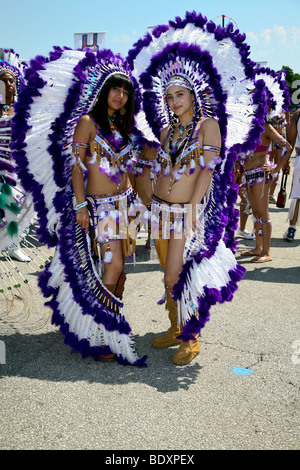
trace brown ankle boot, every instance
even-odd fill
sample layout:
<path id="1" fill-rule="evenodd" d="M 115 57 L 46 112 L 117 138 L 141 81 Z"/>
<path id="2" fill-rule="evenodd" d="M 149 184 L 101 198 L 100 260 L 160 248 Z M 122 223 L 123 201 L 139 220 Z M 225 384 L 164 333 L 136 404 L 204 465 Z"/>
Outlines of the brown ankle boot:
<path id="1" fill-rule="evenodd" d="M 186 364 L 192 361 L 192 360 L 200 351 L 200 344 L 198 339 L 199 335 L 195 335 L 195 341 L 191 340 L 187 342 L 182 342 L 177 351 L 174 355 L 173 357 L 173 361 L 175 364 L 182 365 Z"/>
<path id="2" fill-rule="evenodd" d="M 176 338 L 181 334 L 181 330 L 177 326 L 178 317 L 177 308 L 177 302 L 170 298 L 167 298 L 166 303 L 166 308 L 169 312 L 169 317 L 171 325 L 167 332 L 164 334 L 159 336 L 152 341 L 152 345 L 157 348 L 162 348 L 182 343 L 180 342 L 182 341 Z"/>

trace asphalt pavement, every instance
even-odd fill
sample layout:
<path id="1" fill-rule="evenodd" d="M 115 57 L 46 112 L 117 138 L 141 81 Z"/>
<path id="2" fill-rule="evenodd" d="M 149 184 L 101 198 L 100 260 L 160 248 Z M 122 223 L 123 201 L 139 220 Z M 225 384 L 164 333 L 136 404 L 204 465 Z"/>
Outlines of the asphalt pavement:
<path id="1" fill-rule="evenodd" d="M 16 262 L 19 271 L 29 281 L 22 299 L 15 296 L 13 301 L 2 295 L 0 302 L 0 371 L 1 423 L 0 450 L 89 450 L 116 451 L 150 450 L 155 451 L 230 450 L 298 450 L 300 439 L 299 401 L 300 343 L 300 227 L 293 242 L 283 241 L 282 236 L 287 226 L 286 221 L 290 200 L 284 209 L 269 205 L 273 226 L 271 250 L 274 261 L 262 264 L 255 264 L 237 254 L 238 261 L 248 269 L 232 302 L 212 307 L 210 321 L 203 330 L 200 340 L 202 352 L 187 366 L 175 366 L 171 360 L 177 346 L 157 351 L 151 345 L 151 340 L 160 332 L 168 328 L 167 316 L 163 306 L 156 304 L 163 292 L 162 271 L 157 262 L 145 248 L 146 232 L 142 229 L 138 243 L 138 255 L 135 266 L 131 260 L 126 261 L 127 280 L 124 298 L 125 307 L 134 335 L 139 356 L 148 355 L 148 368 L 140 368 L 112 363 L 99 363 L 89 358 L 83 360 L 79 354 L 71 354 L 57 328 L 51 325 L 51 311 L 46 306 L 36 283 L 39 261 L 34 269 L 31 264 Z M 238 251 L 254 246 L 254 241 L 237 238 L 239 242 Z M 52 251 L 40 246 L 40 259 L 50 256 Z M 247 224 L 248 231 L 252 228 L 250 219 Z M 288 189 L 291 183 L 291 175 L 288 179 Z"/>

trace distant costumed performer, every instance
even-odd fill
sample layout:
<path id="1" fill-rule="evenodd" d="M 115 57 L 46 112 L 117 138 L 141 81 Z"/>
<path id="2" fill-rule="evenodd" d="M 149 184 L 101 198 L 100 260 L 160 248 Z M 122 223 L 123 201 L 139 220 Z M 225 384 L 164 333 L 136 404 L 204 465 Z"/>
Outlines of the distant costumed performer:
<path id="1" fill-rule="evenodd" d="M 179 343 L 179 348 L 172 360 L 177 364 L 187 364 L 200 352 L 198 335 L 209 319 L 211 306 L 231 300 L 240 280 L 244 277 L 245 268 L 237 263 L 234 255 L 236 246 L 234 232 L 237 225 L 238 213 L 234 207 L 237 197 L 237 187 L 234 183 L 233 165 L 240 153 L 253 149 L 261 133 L 265 110 L 264 85 L 255 84 L 254 65 L 249 58 L 249 47 L 244 43 L 245 37 L 230 24 L 225 28 L 218 27 L 200 14 L 191 11 L 184 19 L 177 18 L 166 25 L 157 26 L 136 43 L 127 56 L 133 73 L 142 87 L 143 105 L 137 117 L 137 127 L 142 136 L 141 141 L 156 142 L 160 146 L 151 171 L 157 178 L 151 205 L 151 228 L 160 262 L 164 269 L 165 299 L 171 325 L 167 333 L 153 340 L 153 347 L 164 347 Z"/>
<path id="2" fill-rule="evenodd" d="M 2 255 L 7 263 L 2 263 L 0 277 L 1 278 L 0 287 L 1 292 L 11 291 L 15 287 L 21 287 L 22 282 L 28 282 L 21 277 L 17 276 L 18 271 L 11 258 L 14 258 L 20 261 L 30 261 L 30 259 L 20 248 L 20 243 L 28 233 L 35 214 L 31 195 L 25 192 L 17 175 L 14 162 L 12 158 L 12 148 L 14 143 L 11 136 L 12 130 L 11 128 L 17 100 L 24 82 L 23 76 L 25 65 L 19 59 L 18 55 L 12 50 L 4 50 L 4 60 L 0 60 L 0 83 L 2 83 L 1 91 L 3 95 L 0 106 L 0 251 Z"/>
<path id="3" fill-rule="evenodd" d="M 50 299 L 47 303 L 53 310 L 52 323 L 59 327 L 72 351 L 81 353 L 83 358 L 90 356 L 97 360 L 115 359 L 125 365 L 145 366 L 145 357 L 140 359 L 137 354 L 131 328 L 124 314 L 122 296 L 124 284 L 123 257 L 131 253 L 129 233 L 131 218 L 145 209 L 129 183 L 128 174 L 134 166 L 131 138 L 128 132 L 135 109 L 139 102 L 139 89 L 124 60 L 108 50 L 92 51 L 77 51 L 56 47 L 47 58 L 41 57 L 32 60 L 26 72 L 27 85 L 20 96 L 14 121 L 13 132 L 16 142 L 14 153 L 18 171 L 25 188 L 32 194 L 39 221 L 38 237 L 42 244 L 56 247 L 54 257 L 39 278 L 39 285 L 45 297 Z M 117 262 L 121 270 L 119 280 L 109 283 L 103 278 Z M 116 105 L 116 101 L 125 103 L 122 109 Z"/>
<path id="4" fill-rule="evenodd" d="M 247 191 L 248 198 L 253 212 L 256 245 L 254 249 L 243 251 L 240 255 L 252 257 L 251 262 L 260 263 L 272 261 L 271 250 L 271 241 L 272 223 L 269 211 L 269 196 L 272 183 L 288 160 L 292 152 L 292 145 L 272 126 L 272 119 L 289 110 L 290 104 L 290 98 L 288 89 L 285 80 L 285 73 L 281 72 L 277 73 L 271 69 L 265 68 L 260 68 L 255 71 L 257 83 L 263 83 L 265 88 L 265 93 L 267 106 L 263 126 L 264 130 L 256 144 L 254 150 L 245 155 L 241 155 L 240 158 L 245 160 L 244 165 L 245 170 L 242 179 L 242 183 Z M 269 161 L 269 150 L 271 142 L 274 144 L 279 155 L 275 164 Z"/>

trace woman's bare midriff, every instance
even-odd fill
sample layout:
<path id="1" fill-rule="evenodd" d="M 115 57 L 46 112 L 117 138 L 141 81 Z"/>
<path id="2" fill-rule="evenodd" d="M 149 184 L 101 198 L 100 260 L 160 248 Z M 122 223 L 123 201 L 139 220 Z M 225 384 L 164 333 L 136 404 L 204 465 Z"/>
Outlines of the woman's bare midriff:
<path id="1" fill-rule="evenodd" d="M 264 152 L 258 152 L 246 160 L 245 166 L 245 170 L 251 170 L 251 169 L 259 167 L 263 165 L 268 162 L 267 161 L 268 151 Z"/>
<path id="2" fill-rule="evenodd" d="M 194 170 L 196 171 L 192 175 L 188 175 L 184 174 L 179 181 L 176 181 L 172 186 L 170 194 L 168 194 L 169 189 L 170 185 L 170 176 L 160 176 L 158 177 L 154 192 L 154 195 L 166 201 L 176 203 L 186 203 L 190 201 L 192 197 L 197 180 L 199 176 L 201 170 L 199 166 Z M 176 170 L 178 169 L 175 165 Z"/>
<path id="3" fill-rule="evenodd" d="M 90 160 L 85 159 L 87 160 L 85 163 L 87 168 L 89 172 L 89 180 L 87 184 L 86 191 L 87 194 L 96 195 L 104 195 L 122 191 L 126 189 L 130 182 L 127 174 L 123 175 L 120 175 L 120 184 L 112 182 L 106 174 L 100 173 L 99 168 L 97 164 L 90 165 L 86 162 Z"/>

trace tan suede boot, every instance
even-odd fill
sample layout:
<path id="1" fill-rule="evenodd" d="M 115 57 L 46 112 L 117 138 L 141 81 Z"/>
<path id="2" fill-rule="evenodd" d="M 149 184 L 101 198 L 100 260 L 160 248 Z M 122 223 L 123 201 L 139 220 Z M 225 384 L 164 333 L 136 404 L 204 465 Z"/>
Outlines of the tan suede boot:
<path id="1" fill-rule="evenodd" d="M 181 330 L 177 326 L 177 302 L 170 298 L 167 298 L 166 303 L 166 308 L 169 312 L 169 317 L 171 325 L 167 332 L 164 334 L 159 336 L 152 341 L 152 345 L 157 348 L 162 348 L 182 343 L 180 342 L 182 341 L 176 338 L 181 334 Z"/>
<path id="2" fill-rule="evenodd" d="M 177 351 L 174 355 L 173 357 L 173 361 L 175 364 L 182 365 L 186 364 L 192 361 L 192 360 L 200 351 L 200 344 L 198 339 L 199 335 L 196 335 L 194 341 L 191 340 L 187 342 L 182 342 Z"/>

